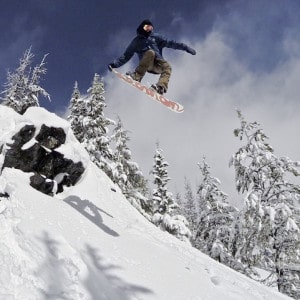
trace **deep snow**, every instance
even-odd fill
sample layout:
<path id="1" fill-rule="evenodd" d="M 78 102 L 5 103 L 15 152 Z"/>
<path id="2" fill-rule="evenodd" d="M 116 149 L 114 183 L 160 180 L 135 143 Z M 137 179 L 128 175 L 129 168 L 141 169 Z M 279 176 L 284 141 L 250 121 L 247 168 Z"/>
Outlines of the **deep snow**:
<path id="1" fill-rule="evenodd" d="M 68 136 L 66 144 L 61 150 L 69 158 L 83 161 L 86 167 L 86 171 L 76 186 L 69 188 L 62 193 L 52 197 L 42 194 L 29 185 L 30 174 L 14 169 L 4 169 L 0 177 L 0 192 L 7 192 L 12 196 L 8 199 L 0 198 L 0 300 L 70 299 L 119 300 L 139 299 L 172 300 L 208 300 L 212 299 L 233 300 L 250 300 L 291 299 L 274 290 L 258 283 L 216 262 L 189 245 L 162 231 L 146 220 L 125 198 L 120 191 L 101 170 L 88 160 L 87 154 L 75 139 L 67 122 L 41 108 L 30 108 L 24 116 L 19 116 L 11 110 L 0 105 L 0 143 L 6 141 L 26 123 L 39 126 L 43 123 L 64 128 Z"/>

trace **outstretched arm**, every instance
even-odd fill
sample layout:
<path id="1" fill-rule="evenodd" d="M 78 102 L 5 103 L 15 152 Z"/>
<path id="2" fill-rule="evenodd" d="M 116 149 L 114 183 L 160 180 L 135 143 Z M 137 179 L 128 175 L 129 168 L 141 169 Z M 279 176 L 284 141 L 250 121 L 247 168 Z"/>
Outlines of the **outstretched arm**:
<path id="1" fill-rule="evenodd" d="M 178 50 L 182 50 L 187 52 L 193 55 L 197 54 L 195 50 L 184 43 L 179 43 L 173 40 L 168 40 L 164 38 L 159 36 L 158 39 L 161 44 L 162 48 L 165 47 L 174 49 Z"/>

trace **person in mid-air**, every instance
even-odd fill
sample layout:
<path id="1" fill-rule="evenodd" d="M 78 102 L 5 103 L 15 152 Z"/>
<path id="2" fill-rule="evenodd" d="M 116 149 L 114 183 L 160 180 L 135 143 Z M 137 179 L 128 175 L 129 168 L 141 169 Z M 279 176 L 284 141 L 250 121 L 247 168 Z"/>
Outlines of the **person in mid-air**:
<path id="1" fill-rule="evenodd" d="M 152 84 L 151 88 L 155 90 L 160 94 L 167 93 L 168 85 L 172 70 L 170 64 L 162 57 L 162 50 L 164 47 L 182 50 L 194 55 L 196 54 L 196 51 L 185 44 L 170 40 L 165 39 L 160 35 L 153 33 L 153 25 L 150 20 L 145 20 L 137 27 L 137 35 L 131 42 L 125 51 L 123 55 L 108 65 L 110 71 L 114 68 L 120 67 L 129 61 L 136 52 L 139 58 L 139 63 L 134 72 L 129 72 L 125 73 L 133 79 L 140 82 L 144 76 L 146 72 L 157 74 L 161 74 L 157 84 Z"/>

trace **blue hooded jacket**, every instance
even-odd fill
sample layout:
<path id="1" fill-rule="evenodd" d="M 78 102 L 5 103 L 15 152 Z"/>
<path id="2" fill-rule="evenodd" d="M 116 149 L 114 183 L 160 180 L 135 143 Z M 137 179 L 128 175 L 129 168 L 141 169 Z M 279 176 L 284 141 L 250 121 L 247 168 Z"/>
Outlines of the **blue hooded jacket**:
<path id="1" fill-rule="evenodd" d="M 137 29 L 137 36 L 134 38 L 126 49 L 123 55 L 114 61 L 111 65 L 116 68 L 120 67 L 129 61 L 133 56 L 136 52 L 140 60 L 142 58 L 144 53 L 149 50 L 153 50 L 156 54 L 156 58 L 160 59 L 164 59 L 162 54 L 162 50 L 164 47 L 169 48 L 187 51 L 193 50 L 183 43 L 179 43 L 173 40 L 168 40 L 161 36 L 162 35 L 152 33 L 152 32 L 148 33 L 143 30 L 143 26 L 146 24 L 151 25 L 153 24 L 148 20 L 144 20 Z"/>

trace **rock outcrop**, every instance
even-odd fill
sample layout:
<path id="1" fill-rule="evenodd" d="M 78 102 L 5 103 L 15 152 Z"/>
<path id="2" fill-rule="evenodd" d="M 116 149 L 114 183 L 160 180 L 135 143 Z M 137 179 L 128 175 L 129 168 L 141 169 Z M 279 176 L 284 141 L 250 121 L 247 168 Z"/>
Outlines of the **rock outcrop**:
<path id="1" fill-rule="evenodd" d="M 13 143 L 6 144 L 6 148 L 4 160 L 2 167 L 15 168 L 19 169 L 25 172 L 32 172 L 33 174 L 30 178 L 30 185 L 42 192 L 50 195 L 63 191 L 63 187 L 74 185 L 80 178 L 84 171 L 83 163 L 79 162 L 74 162 L 66 157 L 56 149 L 66 142 L 66 136 L 65 132 L 62 128 L 50 127 L 42 125 L 38 133 L 36 132 L 37 128 L 33 125 L 25 125 L 22 129 L 12 137 Z"/>

